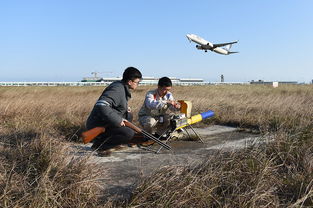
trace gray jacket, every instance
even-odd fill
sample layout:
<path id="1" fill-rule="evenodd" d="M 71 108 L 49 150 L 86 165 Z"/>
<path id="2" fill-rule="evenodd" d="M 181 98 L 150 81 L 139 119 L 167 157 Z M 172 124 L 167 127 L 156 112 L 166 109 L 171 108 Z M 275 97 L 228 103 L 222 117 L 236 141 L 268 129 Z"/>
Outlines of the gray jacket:
<path id="1" fill-rule="evenodd" d="M 121 81 L 117 81 L 112 83 L 107 87 L 105 89 L 94 106 L 93 109 L 88 118 L 86 124 L 87 130 L 98 126 L 108 126 L 119 127 L 122 119 L 127 119 L 128 101 L 131 97 L 128 85 L 125 84 Z"/>

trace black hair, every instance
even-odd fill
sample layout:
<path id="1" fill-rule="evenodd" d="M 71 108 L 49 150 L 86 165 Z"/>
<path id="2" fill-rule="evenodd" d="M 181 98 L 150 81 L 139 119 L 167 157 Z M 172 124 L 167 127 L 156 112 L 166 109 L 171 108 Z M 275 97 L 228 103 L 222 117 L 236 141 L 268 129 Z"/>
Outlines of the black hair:
<path id="1" fill-rule="evenodd" d="M 166 77 L 161 77 L 163 78 L 160 78 L 158 82 L 158 86 L 163 87 L 171 87 L 172 86 L 172 82 L 170 78 Z"/>
<path id="2" fill-rule="evenodd" d="M 126 83 L 130 80 L 132 80 L 132 81 L 138 78 L 141 79 L 142 79 L 142 75 L 140 71 L 136 68 L 132 67 L 127 67 L 129 68 L 126 68 L 123 74 L 123 79 L 121 80 L 125 83 Z"/>

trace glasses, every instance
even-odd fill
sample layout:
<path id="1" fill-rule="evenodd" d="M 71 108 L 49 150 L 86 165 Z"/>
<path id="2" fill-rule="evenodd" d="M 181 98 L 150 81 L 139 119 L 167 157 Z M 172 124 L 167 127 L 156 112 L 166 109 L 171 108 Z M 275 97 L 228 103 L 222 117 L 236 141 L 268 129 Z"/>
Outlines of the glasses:
<path id="1" fill-rule="evenodd" d="M 135 82 L 137 81 L 131 81 L 134 83 L 138 85 L 140 82 L 140 81 Z"/>

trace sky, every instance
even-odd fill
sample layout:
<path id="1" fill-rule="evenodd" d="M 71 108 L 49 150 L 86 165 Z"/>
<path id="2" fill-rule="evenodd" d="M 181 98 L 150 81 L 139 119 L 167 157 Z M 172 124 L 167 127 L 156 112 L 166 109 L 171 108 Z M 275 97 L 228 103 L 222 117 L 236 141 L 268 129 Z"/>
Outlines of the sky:
<path id="1" fill-rule="evenodd" d="M 311 82 L 313 78 L 313 11 L 313 0 L 267 0 L 257 1 L 239 0 L 235 1 L 217 0 L 162 0 L 154 1 L 134 0 L 130 1 L 122 0 L 109 1 L 103 0 L 19 0 L 0 0 L 0 81 L 79 81 L 84 77 L 93 76 L 91 72 L 98 72 L 98 76 L 105 77 L 120 77 L 127 66 L 137 67 L 142 73 L 144 77 L 160 77 L 164 76 L 180 78 L 200 78 L 210 82 L 220 81 L 220 77 L 223 73 L 225 82 L 244 82 L 254 80 Z M 207 53 L 196 49 L 195 44 L 188 41 L 185 34 L 196 34 L 213 43 L 219 43 L 239 40 L 238 44 L 233 44 L 232 50 L 240 53 L 225 56 L 208 51 Z"/>

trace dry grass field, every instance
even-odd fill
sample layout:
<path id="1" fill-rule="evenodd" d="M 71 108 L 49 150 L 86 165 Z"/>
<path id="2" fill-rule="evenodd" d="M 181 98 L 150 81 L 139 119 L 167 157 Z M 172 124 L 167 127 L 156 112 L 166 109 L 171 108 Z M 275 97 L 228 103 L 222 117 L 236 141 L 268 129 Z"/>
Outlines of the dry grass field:
<path id="1" fill-rule="evenodd" d="M 250 148 L 231 153 L 223 153 L 210 157 L 200 166 L 195 168 L 185 167 L 171 167 L 159 170 L 153 177 L 147 178 L 135 189 L 132 199 L 127 202 L 101 204 L 101 189 L 96 181 L 102 175 L 97 166 L 87 163 L 87 159 L 68 159 L 67 145 L 72 142 L 80 142 L 79 135 L 84 129 L 84 123 L 92 107 L 102 91 L 103 87 L 0 87 L 0 94 L 0 207 L 194 207 L 313 207 L 313 85 L 281 86 L 275 89 L 268 86 L 222 86 L 208 86 L 174 87 L 173 92 L 176 99 L 190 100 L 193 104 L 193 115 L 210 109 L 216 112 L 216 116 L 200 125 L 217 124 L 230 125 L 245 129 L 257 131 L 263 134 L 274 134 L 275 141 L 261 148 Z M 145 91 L 154 88 L 153 86 L 144 86 L 134 91 L 129 104 L 135 116 L 143 102 Z"/>

